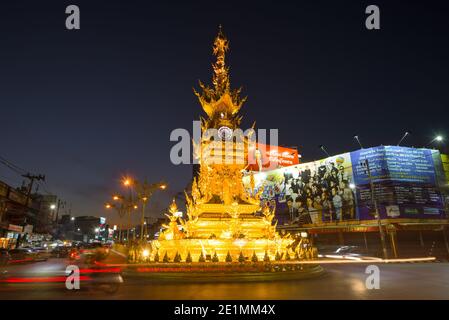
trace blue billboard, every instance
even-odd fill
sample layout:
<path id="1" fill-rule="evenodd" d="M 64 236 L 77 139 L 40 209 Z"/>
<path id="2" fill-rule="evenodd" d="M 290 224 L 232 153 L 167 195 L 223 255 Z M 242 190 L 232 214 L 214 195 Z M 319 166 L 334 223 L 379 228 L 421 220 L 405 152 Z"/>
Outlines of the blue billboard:
<path id="1" fill-rule="evenodd" d="M 382 218 L 438 218 L 444 216 L 442 196 L 438 188 L 437 177 L 437 165 L 434 161 L 434 154 L 439 152 L 428 149 L 419 149 L 395 146 L 382 146 L 373 148 L 359 150 L 351 153 L 351 160 L 353 167 L 354 181 L 357 188 L 357 195 L 358 211 L 360 219 L 368 219 L 373 217 L 373 205 L 371 199 L 371 191 L 369 178 L 367 170 L 363 163 L 367 160 L 369 165 L 374 187 L 375 197 L 379 205 L 380 214 Z"/>

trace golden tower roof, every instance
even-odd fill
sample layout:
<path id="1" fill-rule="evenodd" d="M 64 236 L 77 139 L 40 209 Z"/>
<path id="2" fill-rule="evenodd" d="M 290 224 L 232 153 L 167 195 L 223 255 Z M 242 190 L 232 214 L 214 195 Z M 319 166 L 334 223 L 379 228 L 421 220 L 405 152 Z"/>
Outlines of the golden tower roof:
<path id="1" fill-rule="evenodd" d="M 218 34 L 214 40 L 213 49 L 213 54 L 216 58 L 216 62 L 212 64 L 213 70 L 213 74 L 212 81 L 213 87 L 206 86 L 200 80 L 199 84 L 201 92 L 194 91 L 203 109 L 208 116 L 207 127 L 215 127 L 219 124 L 229 125 L 235 127 L 239 126 L 241 118 L 237 114 L 243 104 L 247 98 L 240 98 L 241 88 L 237 89 L 231 89 L 230 82 L 229 69 L 226 65 L 225 59 L 226 53 L 229 49 L 229 42 L 224 35 L 220 26 Z"/>

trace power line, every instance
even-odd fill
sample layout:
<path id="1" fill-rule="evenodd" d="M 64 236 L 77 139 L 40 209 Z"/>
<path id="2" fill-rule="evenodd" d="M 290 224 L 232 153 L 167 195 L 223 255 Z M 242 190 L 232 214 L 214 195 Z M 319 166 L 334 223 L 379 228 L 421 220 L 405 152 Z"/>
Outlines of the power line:
<path id="1" fill-rule="evenodd" d="M 27 171 L 20 167 L 16 165 L 4 158 L 0 156 L 0 163 L 4 164 L 7 167 L 16 173 L 20 175 L 22 175 L 26 173 Z"/>

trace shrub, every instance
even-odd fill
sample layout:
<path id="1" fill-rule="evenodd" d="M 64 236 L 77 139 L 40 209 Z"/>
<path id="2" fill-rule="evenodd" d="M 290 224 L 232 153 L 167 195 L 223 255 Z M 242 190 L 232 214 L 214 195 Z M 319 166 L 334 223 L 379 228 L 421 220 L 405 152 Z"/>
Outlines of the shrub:
<path id="1" fill-rule="evenodd" d="M 268 254 L 266 250 L 265 253 L 264 258 L 264 262 L 270 262 L 270 259 Z"/>
<path id="2" fill-rule="evenodd" d="M 258 262 L 258 258 L 255 252 L 256 251 L 253 251 L 253 255 L 252 256 L 251 261 L 255 263 Z"/>
<path id="3" fill-rule="evenodd" d="M 238 261 L 241 263 L 245 262 L 245 258 L 242 252 L 242 250 L 239 255 Z"/>

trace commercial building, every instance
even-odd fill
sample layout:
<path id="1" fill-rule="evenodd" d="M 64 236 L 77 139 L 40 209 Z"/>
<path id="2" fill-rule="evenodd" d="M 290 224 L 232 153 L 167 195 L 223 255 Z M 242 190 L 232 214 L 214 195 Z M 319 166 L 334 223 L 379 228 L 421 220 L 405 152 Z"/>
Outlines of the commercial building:
<path id="1" fill-rule="evenodd" d="M 99 241 L 106 241 L 108 237 L 109 233 L 109 227 L 106 223 L 106 218 L 101 217 L 89 216 L 81 216 L 75 217 L 74 224 L 74 240 L 86 242 Z"/>
<path id="2" fill-rule="evenodd" d="M 28 195 L 24 189 L 17 189 L 1 181 L 0 182 L 0 247 L 14 247 L 18 242 L 26 240 L 33 234 L 49 234 L 51 231 L 51 207 L 50 203 L 54 203 L 56 196 L 44 196 L 36 194 Z"/>

